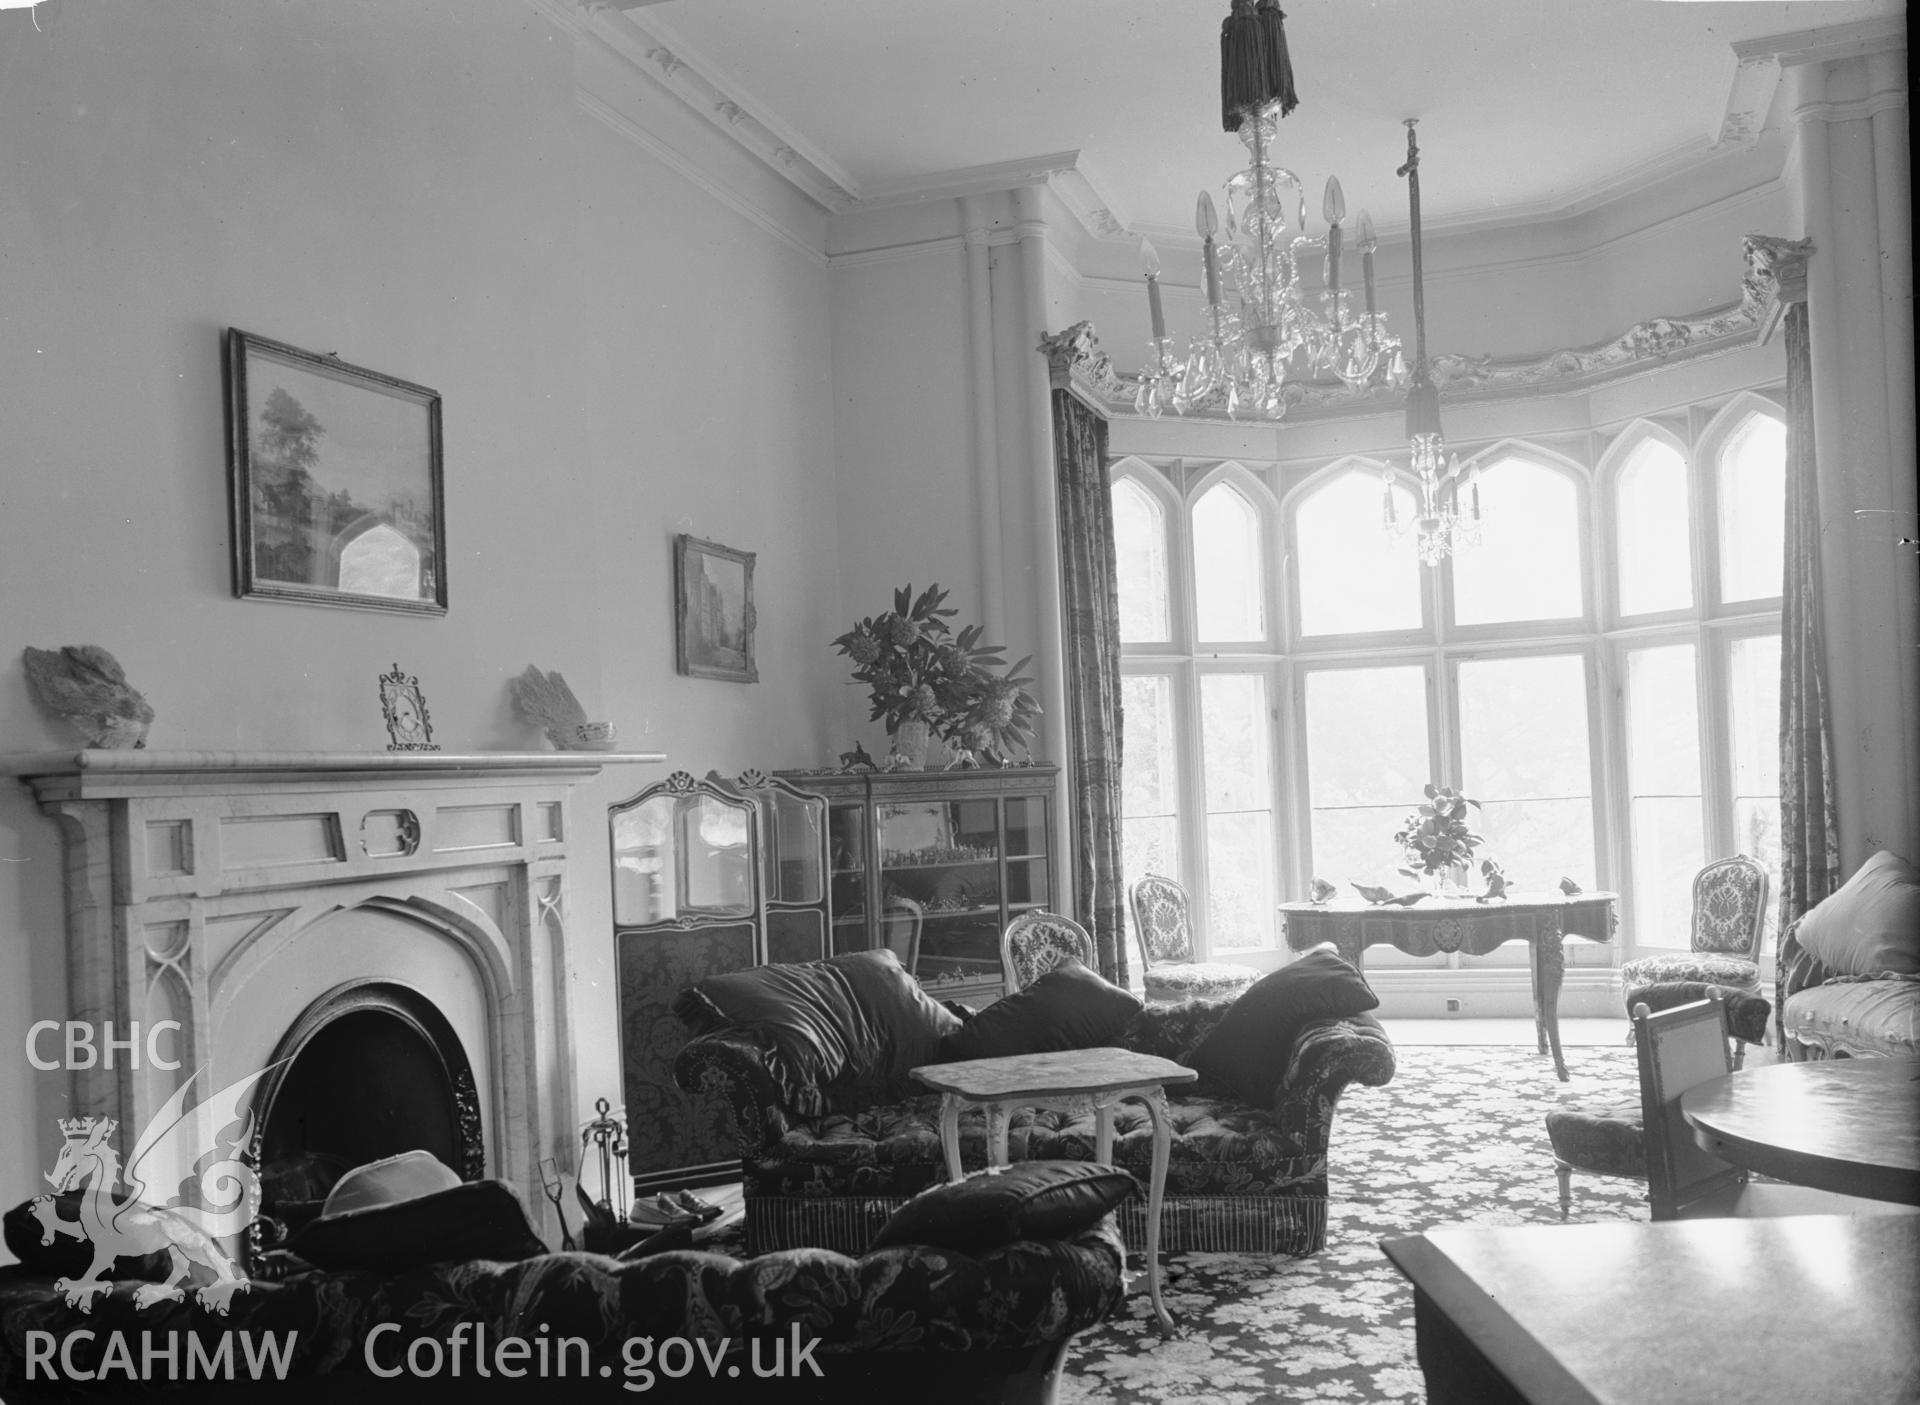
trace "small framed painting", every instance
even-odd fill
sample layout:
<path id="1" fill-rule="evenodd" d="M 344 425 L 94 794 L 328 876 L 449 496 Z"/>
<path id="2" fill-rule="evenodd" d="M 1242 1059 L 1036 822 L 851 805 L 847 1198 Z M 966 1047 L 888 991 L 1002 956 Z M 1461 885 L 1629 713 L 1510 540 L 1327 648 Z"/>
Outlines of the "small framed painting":
<path id="1" fill-rule="evenodd" d="M 753 598 L 754 555 L 682 534 L 675 539 L 676 667 L 681 675 L 750 683 L 758 681 L 754 655 L 755 608 Z"/>
<path id="2" fill-rule="evenodd" d="M 234 585 L 235 595 L 441 616 L 448 608 L 439 394 L 431 389 L 231 328 L 226 341 Z"/>

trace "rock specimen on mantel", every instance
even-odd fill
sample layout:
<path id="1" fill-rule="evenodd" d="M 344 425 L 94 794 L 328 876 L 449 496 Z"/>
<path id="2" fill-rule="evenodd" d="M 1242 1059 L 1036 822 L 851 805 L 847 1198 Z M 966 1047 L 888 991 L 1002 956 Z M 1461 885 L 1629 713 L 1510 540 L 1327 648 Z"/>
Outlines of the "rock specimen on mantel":
<path id="1" fill-rule="evenodd" d="M 41 705 L 83 733 L 91 747 L 106 749 L 142 749 L 155 712 L 142 695 L 128 684 L 124 670 L 106 649 L 93 645 L 74 645 L 54 651 L 27 647 L 22 656 L 29 681 Z"/>
<path id="2" fill-rule="evenodd" d="M 530 665 L 510 685 L 515 703 L 524 719 L 543 728 L 548 739 L 558 750 L 580 750 L 603 749 L 593 729 L 596 725 L 589 722 L 584 709 L 561 674 L 555 672 L 543 674 L 536 666 Z M 596 724 L 610 741 L 613 730 L 606 724 Z"/>

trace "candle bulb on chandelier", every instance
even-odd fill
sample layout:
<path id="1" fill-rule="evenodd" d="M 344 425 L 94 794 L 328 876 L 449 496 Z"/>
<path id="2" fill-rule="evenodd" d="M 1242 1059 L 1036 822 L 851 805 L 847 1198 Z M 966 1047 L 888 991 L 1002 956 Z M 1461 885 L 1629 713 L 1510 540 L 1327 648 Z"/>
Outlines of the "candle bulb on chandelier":
<path id="1" fill-rule="evenodd" d="M 1397 526 L 1397 517 L 1392 476 L 1390 472 L 1382 472 L 1383 488 L 1383 525 L 1390 530 Z"/>
<path id="2" fill-rule="evenodd" d="M 1155 247 L 1144 236 L 1139 243 L 1148 297 L 1152 338 L 1159 340 L 1167 337 L 1158 278 L 1161 268 Z"/>
<path id="3" fill-rule="evenodd" d="M 1330 176 L 1326 184 L 1323 205 L 1323 216 L 1328 223 L 1326 276 L 1327 290 L 1335 295 L 1339 292 L 1342 238 L 1341 222 L 1345 214 L 1343 193 L 1337 178 Z"/>
<path id="4" fill-rule="evenodd" d="M 1362 255 L 1365 302 L 1367 314 L 1371 317 L 1376 313 L 1375 272 L 1374 256 L 1376 245 L 1375 231 L 1369 213 L 1362 209 L 1357 220 L 1357 236 Z"/>
<path id="5" fill-rule="evenodd" d="M 1480 471 L 1478 462 L 1476 462 L 1470 466 L 1468 480 L 1471 518 L 1476 523 L 1480 521 L 1481 515 L 1479 487 Z"/>
<path id="6" fill-rule="evenodd" d="M 1196 206 L 1196 229 L 1202 239 L 1203 262 L 1207 296 L 1210 306 L 1217 306 L 1222 302 L 1216 246 L 1214 236 L 1218 228 L 1218 219 L 1209 193 L 1201 191 Z"/>

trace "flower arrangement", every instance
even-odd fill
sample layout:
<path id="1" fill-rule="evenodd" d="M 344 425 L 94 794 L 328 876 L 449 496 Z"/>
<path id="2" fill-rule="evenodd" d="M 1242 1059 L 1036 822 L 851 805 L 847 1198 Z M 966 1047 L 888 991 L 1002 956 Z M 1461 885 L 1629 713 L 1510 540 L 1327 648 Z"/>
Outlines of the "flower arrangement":
<path id="1" fill-rule="evenodd" d="M 895 591 L 892 611 L 861 620 L 833 641 L 836 650 L 853 660 L 852 679 L 869 686 L 873 720 L 883 720 L 891 737 L 906 723 L 925 722 L 932 732 L 965 751 L 1002 764 L 1029 747 L 1039 708 L 1025 686 L 1032 680 L 1019 674 L 1031 659 L 1006 666 L 1001 647 L 981 644 L 982 627 L 972 624 L 955 633 L 947 621 L 958 612 L 944 604 L 948 594 L 935 583 L 916 597 L 910 584 Z"/>
<path id="2" fill-rule="evenodd" d="M 1425 802 L 1409 813 L 1393 839 L 1402 849 L 1407 865 L 1400 872 L 1419 879 L 1470 865 L 1473 850 L 1485 841 L 1471 829 L 1467 821 L 1467 807 L 1480 808 L 1480 803 L 1449 788 L 1438 788 L 1429 782 L 1424 788 Z"/>

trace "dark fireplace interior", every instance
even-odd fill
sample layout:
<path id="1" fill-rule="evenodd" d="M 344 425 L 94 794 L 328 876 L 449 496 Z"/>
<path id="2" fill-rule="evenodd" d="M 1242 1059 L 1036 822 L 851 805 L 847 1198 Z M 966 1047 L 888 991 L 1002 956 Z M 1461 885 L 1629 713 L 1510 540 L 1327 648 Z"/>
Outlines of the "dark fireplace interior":
<path id="1" fill-rule="evenodd" d="M 410 1150 L 425 1149 L 469 1181 L 484 1175 L 484 1147 L 471 1068 L 455 1032 L 429 1000 L 400 986 L 368 983 L 341 988 L 317 1001 L 286 1036 L 275 1060 L 292 1059 L 266 1094 L 266 1113 L 258 1141 L 264 1234 L 256 1240 L 262 1250 L 318 1215 L 333 1184 L 352 1167 Z"/>

